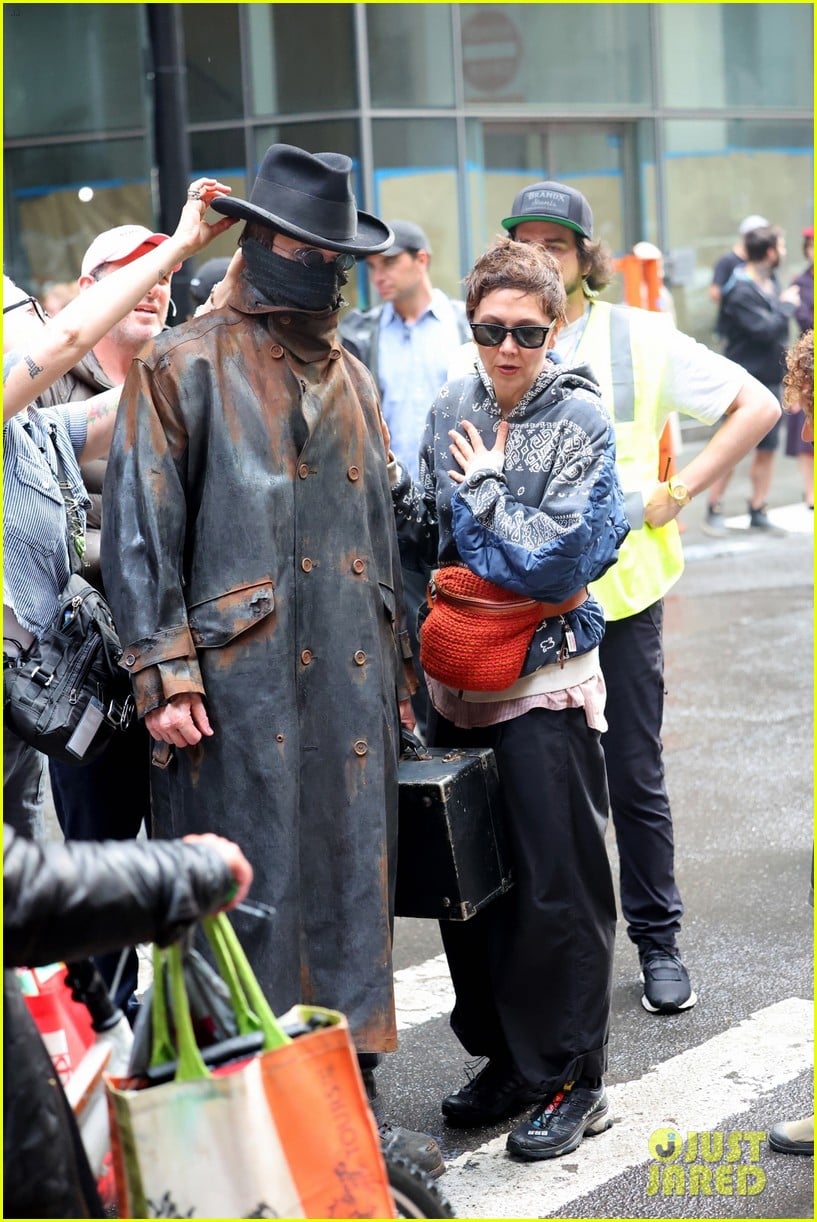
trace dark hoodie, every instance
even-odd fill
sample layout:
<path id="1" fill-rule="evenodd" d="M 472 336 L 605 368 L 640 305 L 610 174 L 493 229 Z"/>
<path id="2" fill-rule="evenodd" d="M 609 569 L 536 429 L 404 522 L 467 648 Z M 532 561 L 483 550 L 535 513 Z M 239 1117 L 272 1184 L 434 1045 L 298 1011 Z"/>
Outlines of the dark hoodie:
<path id="1" fill-rule="evenodd" d="M 776 394 L 779 390 L 785 367 L 785 355 L 789 340 L 789 323 L 796 309 L 792 303 L 781 302 L 775 293 L 771 295 L 763 291 L 743 268 L 737 268 L 724 288 L 719 329 L 725 341 L 724 355 L 741 366 Z"/>

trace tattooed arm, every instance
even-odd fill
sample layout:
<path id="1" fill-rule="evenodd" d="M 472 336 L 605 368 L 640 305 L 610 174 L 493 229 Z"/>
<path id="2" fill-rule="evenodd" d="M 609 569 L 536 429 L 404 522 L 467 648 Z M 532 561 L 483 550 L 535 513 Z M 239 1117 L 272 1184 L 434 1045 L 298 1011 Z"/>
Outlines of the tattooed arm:
<path id="1" fill-rule="evenodd" d="M 85 408 L 87 424 L 86 442 L 79 456 L 81 462 L 107 457 L 111 444 L 116 414 L 122 387 L 119 385 L 98 394 L 83 402 L 71 405 L 74 409 Z M 4 354 L 4 385 L 15 366 L 26 362 L 26 358 L 15 352 Z M 5 409 L 4 420 L 15 414 Z"/>
<path id="2" fill-rule="evenodd" d="M 75 364 L 121 319 L 131 311 L 155 284 L 169 274 L 172 267 L 202 249 L 211 241 L 236 223 L 235 218 L 224 218 L 212 224 L 205 222 L 204 216 L 213 198 L 229 192 L 230 188 L 214 179 L 198 179 L 190 190 L 198 193 L 192 198 L 188 197 L 173 235 L 137 259 L 106 276 L 74 299 L 54 318 L 41 325 L 41 318 L 31 298 L 4 277 L 4 344 L 18 353 L 19 359 L 4 371 L 4 421 L 21 411 Z M 17 299 L 8 301 L 10 293 Z"/>
<path id="3" fill-rule="evenodd" d="M 120 384 L 85 401 L 84 405 L 87 409 L 87 431 L 86 442 L 79 457 L 81 463 L 85 463 L 94 459 L 107 458 L 111 444 L 118 405 L 122 388 Z"/>

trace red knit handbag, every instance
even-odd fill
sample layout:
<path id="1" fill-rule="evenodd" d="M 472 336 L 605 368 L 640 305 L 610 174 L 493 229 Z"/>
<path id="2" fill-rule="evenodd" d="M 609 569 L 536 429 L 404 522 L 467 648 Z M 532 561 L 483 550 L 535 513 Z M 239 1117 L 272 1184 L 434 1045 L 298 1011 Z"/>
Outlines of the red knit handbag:
<path id="1" fill-rule="evenodd" d="M 454 689 L 500 691 L 510 686 L 519 677 L 534 631 L 551 609 L 551 605 L 518 595 L 476 575 L 464 566 L 448 566 L 438 571 L 429 586 L 430 611 L 422 625 L 420 641 L 422 667 L 427 674 Z"/>

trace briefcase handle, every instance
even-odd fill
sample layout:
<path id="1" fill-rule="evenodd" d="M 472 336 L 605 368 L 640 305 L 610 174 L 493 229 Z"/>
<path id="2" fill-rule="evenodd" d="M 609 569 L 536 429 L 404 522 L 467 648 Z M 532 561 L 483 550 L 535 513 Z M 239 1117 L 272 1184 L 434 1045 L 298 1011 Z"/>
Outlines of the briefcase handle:
<path id="1" fill-rule="evenodd" d="M 400 759 L 427 760 L 431 758 L 431 754 L 418 737 L 408 730 L 403 726 L 401 726 L 400 735 Z"/>

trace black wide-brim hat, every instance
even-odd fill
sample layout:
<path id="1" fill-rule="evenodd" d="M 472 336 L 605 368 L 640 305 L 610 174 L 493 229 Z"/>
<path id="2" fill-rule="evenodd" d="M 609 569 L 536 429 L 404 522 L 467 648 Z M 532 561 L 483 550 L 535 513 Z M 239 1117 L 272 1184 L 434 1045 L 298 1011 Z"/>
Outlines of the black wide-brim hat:
<path id="1" fill-rule="evenodd" d="M 393 242 L 392 230 L 376 217 L 358 210 L 351 186 L 352 160 L 344 155 L 330 152 L 314 154 L 286 144 L 274 144 L 266 151 L 248 201 L 225 196 L 212 201 L 211 208 L 223 214 L 265 224 L 316 246 L 364 257 L 385 251 Z"/>

